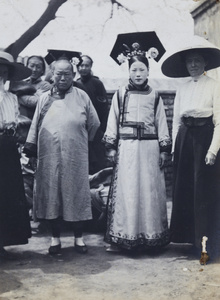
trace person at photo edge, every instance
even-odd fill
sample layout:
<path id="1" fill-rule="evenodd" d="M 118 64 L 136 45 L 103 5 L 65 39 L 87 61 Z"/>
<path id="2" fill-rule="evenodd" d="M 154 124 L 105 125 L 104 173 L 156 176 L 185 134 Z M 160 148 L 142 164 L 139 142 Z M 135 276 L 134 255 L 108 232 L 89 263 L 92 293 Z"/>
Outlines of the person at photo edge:
<path id="1" fill-rule="evenodd" d="M 7 246 L 23 244 L 27 244 L 28 240 L 31 236 L 31 230 L 28 209 L 25 197 L 20 161 L 20 158 L 17 145 L 18 123 L 18 118 L 19 114 L 17 97 L 13 94 L 5 89 L 5 84 L 7 80 L 21 80 L 28 77 L 32 71 L 22 65 L 15 63 L 13 57 L 8 53 L 1 50 L 0 53 L 0 258 L 9 259 L 13 257 L 4 249 Z"/>
<path id="2" fill-rule="evenodd" d="M 151 87 L 148 82 L 149 68 L 149 63 L 147 58 L 139 43 L 133 43 L 130 48 L 128 63 L 130 77 L 128 85 L 116 92 L 113 97 L 108 119 L 107 128 L 103 138 L 107 151 L 107 156 L 109 160 L 115 164 L 114 169 L 112 182 L 110 188 L 107 211 L 107 228 L 104 240 L 111 245 L 106 250 L 110 252 L 120 251 L 123 249 L 132 250 L 136 250 L 140 248 L 147 249 L 159 249 L 169 243 L 169 232 L 167 218 L 165 181 L 163 168 L 166 162 L 167 156 L 171 149 L 171 141 L 169 135 L 164 107 L 162 99 L 156 97 L 156 92 Z M 149 41 L 147 35 L 145 41 Z"/>
<path id="3" fill-rule="evenodd" d="M 50 90 L 51 86 L 48 82 L 42 80 L 42 76 L 45 74 L 46 66 L 43 56 L 33 55 L 27 58 L 26 66 L 31 70 L 31 75 L 28 79 L 21 81 L 17 81 L 11 82 L 10 87 L 10 91 L 16 94 L 18 98 L 19 108 L 20 115 L 29 118 L 30 122 L 32 121 L 36 106 L 42 94 L 47 91 Z M 22 151 L 24 144 L 20 143 L 21 153 L 21 164 L 24 184 L 26 197 L 29 205 L 30 211 L 32 211 L 33 205 L 33 196 L 34 180 L 34 176 L 36 165 L 36 158 L 28 159 Z M 30 123 L 25 130 L 28 132 L 30 125 Z M 32 216 L 34 220 L 34 216 L 32 215 Z M 25 129 L 23 125 L 24 131 Z"/>
<path id="4" fill-rule="evenodd" d="M 51 244 L 48 251 L 52 256 L 61 253 L 60 224 L 61 220 L 68 222 L 72 228 L 75 239 L 75 250 L 83 254 L 87 252 L 87 247 L 83 239 L 83 222 L 92 219 L 91 198 L 90 194 L 88 170 L 88 141 L 93 140 L 100 125 L 97 114 L 87 94 L 79 88 L 73 86 L 74 71 L 70 59 L 74 57 L 76 61 L 80 62 L 80 56 L 77 52 L 50 49 L 46 61 L 51 57 L 56 61 L 53 67 L 53 73 L 54 85 L 51 91 L 43 94 L 38 102 L 32 123 L 24 149 L 27 156 L 37 156 L 36 185 L 34 196 L 34 212 L 39 220 L 43 219 L 48 221 L 51 227 Z"/>
<path id="5" fill-rule="evenodd" d="M 220 83 L 208 76 L 206 71 L 216 68 L 220 66 L 220 50 L 215 46 L 206 40 L 198 36 L 194 36 L 189 44 L 191 46 L 180 50 L 167 58 L 162 65 L 162 70 L 165 75 L 171 77 L 190 77 L 183 85 L 178 88 L 174 103 L 173 134 L 174 175 L 173 196 L 173 207 L 171 221 L 171 241 L 178 243 L 189 243 L 193 244 L 193 251 L 197 256 L 201 250 L 201 243 L 204 236 L 208 237 L 207 244 L 207 251 L 211 259 L 216 259 L 220 257 L 220 160 L 219 152 L 220 144 Z"/>

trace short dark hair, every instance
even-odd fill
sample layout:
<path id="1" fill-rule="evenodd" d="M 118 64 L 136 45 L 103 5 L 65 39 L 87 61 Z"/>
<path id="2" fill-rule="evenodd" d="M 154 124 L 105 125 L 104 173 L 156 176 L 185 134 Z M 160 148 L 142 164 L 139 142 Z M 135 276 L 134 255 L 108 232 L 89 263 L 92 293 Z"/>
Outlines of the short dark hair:
<path id="1" fill-rule="evenodd" d="M 28 57 L 27 62 L 27 67 L 28 65 L 28 64 L 31 58 L 37 58 L 42 62 L 43 68 L 43 72 L 42 76 L 44 74 L 46 69 L 46 65 L 43 57 L 41 56 L 35 55 L 31 55 L 33 56 Z"/>

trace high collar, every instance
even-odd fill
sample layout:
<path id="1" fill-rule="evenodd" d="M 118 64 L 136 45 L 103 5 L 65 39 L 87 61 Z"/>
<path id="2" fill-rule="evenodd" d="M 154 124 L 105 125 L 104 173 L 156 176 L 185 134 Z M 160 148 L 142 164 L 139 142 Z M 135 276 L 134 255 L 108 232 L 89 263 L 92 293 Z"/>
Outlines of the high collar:
<path id="1" fill-rule="evenodd" d="M 81 76 L 81 81 L 83 82 L 87 82 L 92 76 L 92 74 L 91 73 L 87 74 L 89 75 Z"/>
<path id="2" fill-rule="evenodd" d="M 141 85 L 137 85 L 130 79 L 129 78 L 129 83 L 127 87 L 127 90 L 131 91 L 135 90 L 144 91 L 149 91 L 150 87 L 148 84 L 148 79 L 146 79 L 146 81 Z"/>
<path id="3" fill-rule="evenodd" d="M 191 77 L 191 81 L 196 82 L 197 82 L 204 78 L 206 75 L 205 73 L 201 74 L 200 76 L 196 77 Z"/>
<path id="4" fill-rule="evenodd" d="M 67 90 L 63 92 L 59 92 L 56 86 L 54 85 L 51 90 L 51 95 L 55 94 L 60 95 L 65 95 L 72 92 L 73 88 L 73 86 L 71 85 L 68 90 Z"/>

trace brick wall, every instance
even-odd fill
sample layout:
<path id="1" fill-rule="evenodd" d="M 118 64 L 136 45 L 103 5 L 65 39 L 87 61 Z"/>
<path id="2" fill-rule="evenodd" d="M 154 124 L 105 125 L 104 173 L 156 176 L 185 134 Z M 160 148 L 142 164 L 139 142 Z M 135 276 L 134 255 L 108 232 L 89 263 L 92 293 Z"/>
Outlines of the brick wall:
<path id="1" fill-rule="evenodd" d="M 158 90 L 158 94 L 160 95 L 163 100 L 164 105 L 166 114 L 168 127 L 170 135 L 171 136 L 172 129 L 173 109 L 174 100 L 176 92 L 173 89 L 172 91 Z M 165 167 L 165 175 L 166 191 L 168 200 L 170 200 L 170 199 L 172 195 L 172 186 L 173 174 L 172 167 L 171 156 L 169 156 L 167 163 Z M 113 94 L 114 94 L 115 90 L 108 90 L 107 92 L 109 104 L 109 108 L 110 107 Z"/>

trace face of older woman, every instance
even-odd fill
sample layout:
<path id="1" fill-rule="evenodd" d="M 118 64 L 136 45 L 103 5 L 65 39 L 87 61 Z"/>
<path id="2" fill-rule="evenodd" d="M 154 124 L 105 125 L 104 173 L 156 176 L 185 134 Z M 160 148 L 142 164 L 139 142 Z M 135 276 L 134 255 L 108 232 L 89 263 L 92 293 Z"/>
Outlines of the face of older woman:
<path id="1" fill-rule="evenodd" d="M 135 83 L 137 85 L 142 85 L 146 80 L 149 74 L 149 71 L 146 65 L 143 63 L 139 61 L 135 61 L 137 62 L 132 63 L 129 70 L 130 77 L 133 83 Z"/>
<path id="2" fill-rule="evenodd" d="M 27 67 L 32 70 L 32 73 L 30 77 L 35 80 L 39 78 L 43 75 L 44 72 L 43 65 L 42 61 L 37 57 L 33 57 L 29 59 Z"/>
<path id="3" fill-rule="evenodd" d="M 73 83 L 74 73 L 73 74 L 73 69 L 71 63 L 65 60 L 59 60 L 61 61 L 57 61 L 54 65 L 53 76 L 54 82 L 58 89 L 58 90 L 63 92 L 68 90 Z"/>
<path id="4" fill-rule="evenodd" d="M 186 56 L 186 67 L 191 77 L 197 77 L 203 74 L 205 70 L 206 63 L 204 58 L 203 57 L 203 56 L 198 53 L 194 52 L 196 53 L 191 53 Z"/>

